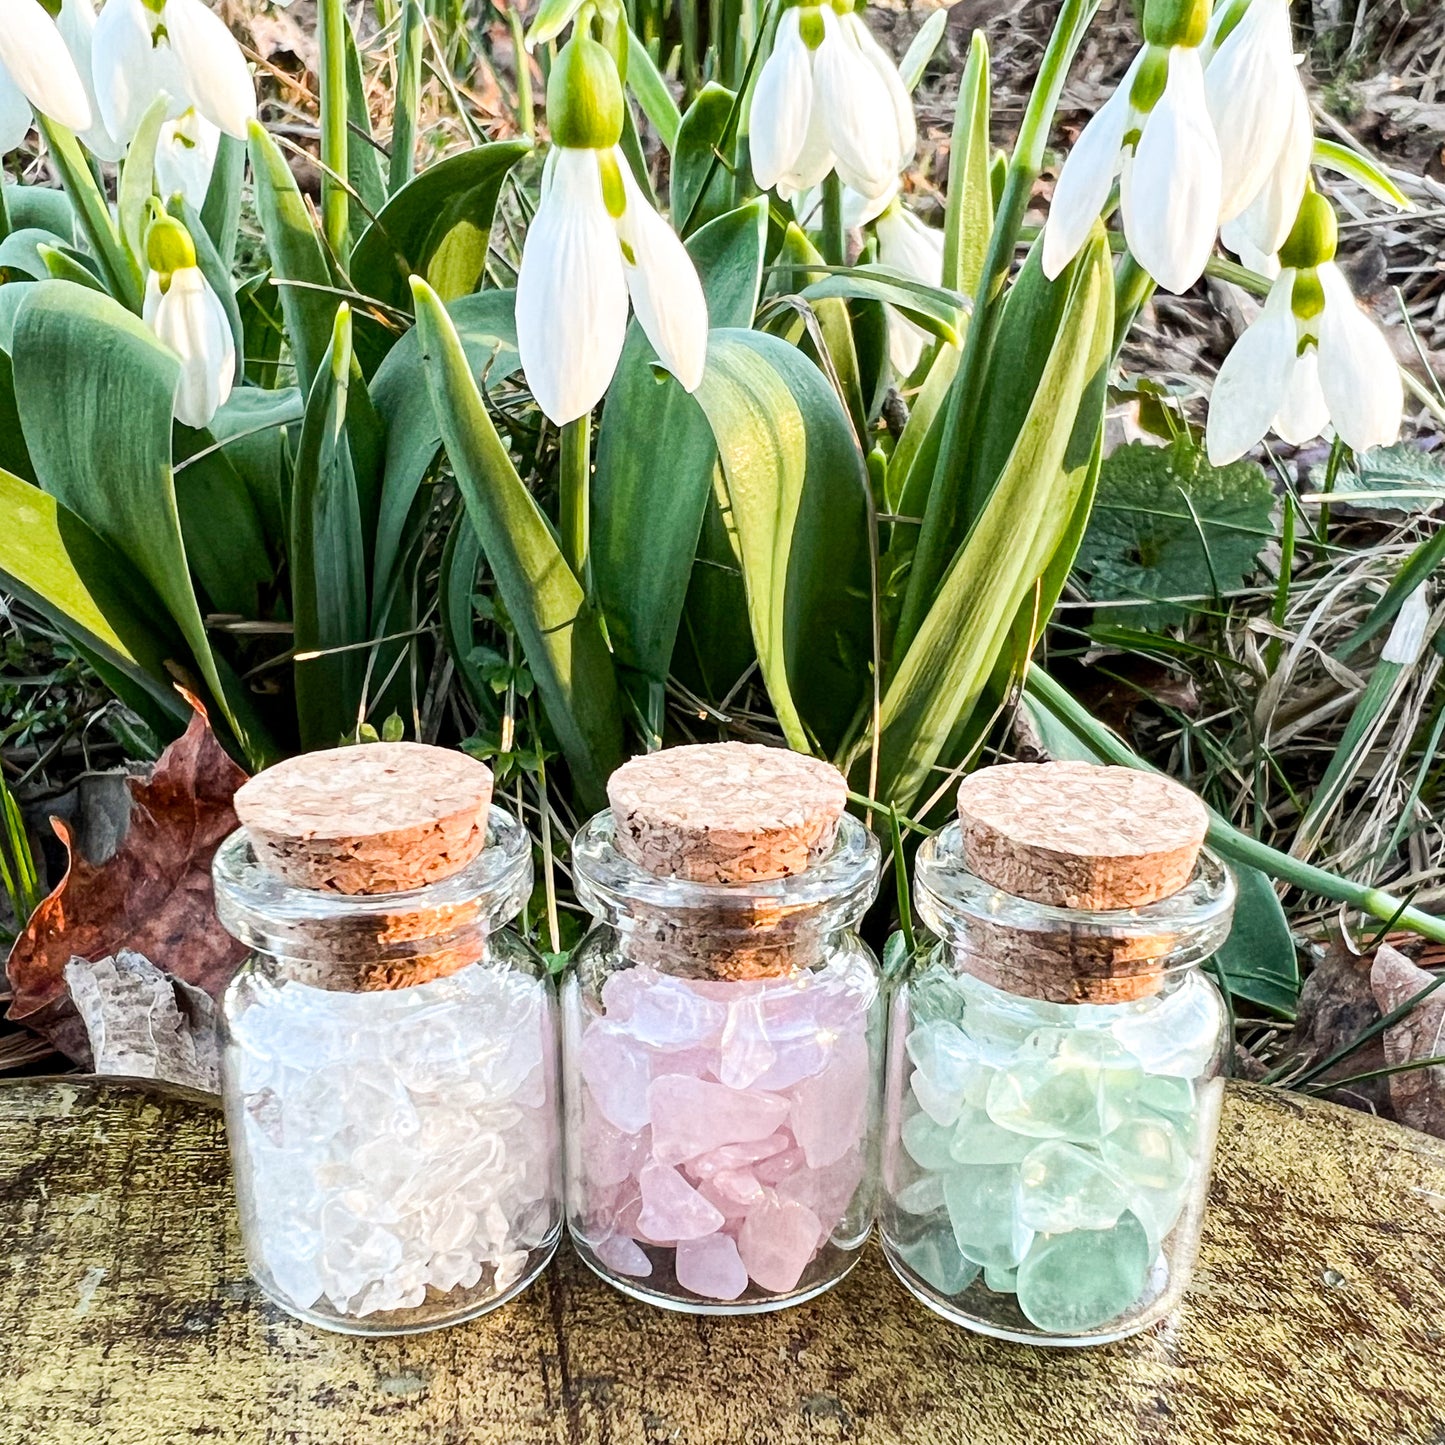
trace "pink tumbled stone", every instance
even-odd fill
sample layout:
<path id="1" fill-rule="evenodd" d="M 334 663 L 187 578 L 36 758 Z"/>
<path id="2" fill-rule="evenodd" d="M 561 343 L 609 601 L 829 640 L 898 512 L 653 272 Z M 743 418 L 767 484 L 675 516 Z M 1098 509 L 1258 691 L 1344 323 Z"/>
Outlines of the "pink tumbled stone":
<path id="1" fill-rule="evenodd" d="M 582 1153 L 582 1170 L 590 1186 L 604 1188 L 620 1184 L 635 1174 L 645 1161 L 649 1152 L 649 1136 L 645 1129 L 639 1133 L 624 1133 L 611 1126 L 594 1101 L 584 1098 L 583 1126 L 580 1134 Z"/>
<path id="2" fill-rule="evenodd" d="M 648 1122 L 648 1088 L 651 1077 L 651 1067 L 647 1051 L 634 1043 L 615 1025 L 605 1019 L 590 1024 L 584 1032 L 579 1048 L 579 1069 L 603 1118 L 625 1134 L 639 1132 Z"/>
<path id="3" fill-rule="evenodd" d="M 861 1141 L 866 1120 L 870 1081 L 870 1062 L 866 1039 L 858 1034 L 844 1035 L 835 1042 L 833 1059 L 820 1074 L 801 1083 L 793 1092 L 789 1122 L 794 1136 L 810 1166 L 817 1168 L 833 1163 Z"/>
<path id="4" fill-rule="evenodd" d="M 755 1175 L 745 1169 L 720 1171 L 710 1182 L 719 1195 L 745 1208 L 750 1208 L 762 1202 L 765 1197 L 765 1191 Z"/>
<path id="5" fill-rule="evenodd" d="M 802 1149 L 790 1147 L 783 1151 L 758 1162 L 753 1168 L 753 1172 L 765 1185 L 774 1186 L 806 1166 Z"/>
<path id="6" fill-rule="evenodd" d="M 774 1133 L 789 1115 L 789 1104 L 785 1098 L 764 1092 L 735 1090 L 686 1075 L 666 1074 L 654 1079 L 648 1091 L 654 1158 L 664 1164 L 677 1164 L 727 1144 L 760 1140 Z"/>
<path id="7" fill-rule="evenodd" d="M 714 1232 L 724 1224 L 724 1215 L 686 1181 L 679 1171 L 664 1164 L 649 1162 L 642 1170 L 640 1176 L 642 1208 L 637 1221 L 639 1231 L 648 1239 L 659 1242 L 695 1239 Z"/>
<path id="8" fill-rule="evenodd" d="M 862 1181 L 864 1172 L 862 1155 L 859 1149 L 853 1148 L 829 1166 L 819 1169 L 801 1169 L 778 1183 L 776 1192 L 779 1200 L 794 1200 L 806 1206 L 819 1218 L 822 1234 L 825 1238 L 843 1216 Z"/>
<path id="9" fill-rule="evenodd" d="M 722 1083 L 733 1088 L 745 1089 L 750 1086 L 773 1065 L 776 1055 L 775 1048 L 769 1038 L 763 1011 L 763 995 L 755 991 L 734 999 L 727 1007 L 726 1023 L 720 1041 L 719 1077 Z"/>
<path id="10" fill-rule="evenodd" d="M 737 1244 L 728 1235 L 715 1233 L 698 1239 L 680 1242 L 677 1248 L 675 1270 L 678 1282 L 692 1293 L 708 1298 L 731 1300 L 741 1295 L 748 1285 L 748 1272 L 742 1261 Z"/>
<path id="11" fill-rule="evenodd" d="M 688 1162 L 688 1172 L 699 1178 L 710 1178 L 721 1171 L 745 1168 L 789 1148 L 791 1141 L 789 1134 L 778 1132 L 758 1141 L 726 1145 L 698 1156 Z"/>
<path id="12" fill-rule="evenodd" d="M 600 1241 L 593 1247 L 598 1259 L 612 1271 L 632 1277 L 646 1277 L 652 1273 L 651 1261 L 634 1239 L 624 1235 L 612 1234 Z"/>
<path id="13" fill-rule="evenodd" d="M 760 1287 L 775 1293 L 785 1293 L 794 1289 L 814 1253 L 822 1232 L 819 1219 L 809 1208 L 795 1201 L 768 1200 L 748 1214 L 738 1234 L 738 1250 L 749 1275 Z"/>

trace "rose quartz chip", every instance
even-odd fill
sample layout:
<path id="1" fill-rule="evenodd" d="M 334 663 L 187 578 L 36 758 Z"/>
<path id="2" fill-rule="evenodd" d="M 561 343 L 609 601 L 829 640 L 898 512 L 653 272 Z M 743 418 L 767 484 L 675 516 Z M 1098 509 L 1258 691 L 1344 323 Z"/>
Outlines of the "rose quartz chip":
<path id="1" fill-rule="evenodd" d="M 637 1172 L 648 1156 L 649 1137 L 646 1130 L 635 1134 L 623 1133 L 613 1127 L 589 1099 L 584 1098 L 581 1136 L 582 1156 L 582 1170 L 589 1186 L 605 1188 L 623 1183 Z"/>
<path id="2" fill-rule="evenodd" d="M 791 1147 L 782 1152 L 772 1155 L 756 1164 L 753 1169 L 753 1174 L 763 1183 L 770 1186 L 776 1186 L 784 1179 L 806 1166 L 802 1150 L 795 1147 Z"/>
<path id="3" fill-rule="evenodd" d="M 652 984 L 631 998 L 631 1011 L 626 1030 L 632 1038 L 660 1051 L 682 1050 L 718 1043 L 728 1016 L 726 1007 L 699 994 L 694 985 L 684 980 L 654 974 Z"/>
<path id="4" fill-rule="evenodd" d="M 818 1218 L 809 1208 L 795 1201 L 780 1202 L 771 1199 L 749 1213 L 738 1234 L 738 1250 L 749 1275 L 761 1288 L 777 1293 L 785 1293 L 794 1289 L 814 1253 L 822 1232 Z"/>
<path id="5" fill-rule="evenodd" d="M 845 1213 L 863 1179 L 863 1158 L 856 1146 L 832 1164 L 822 1169 L 801 1169 L 777 1184 L 777 1195 L 780 1200 L 794 1200 L 805 1205 L 818 1216 L 824 1238 L 828 1235 Z"/>
<path id="6" fill-rule="evenodd" d="M 579 1069 L 599 1110 L 609 1122 L 624 1133 L 637 1133 L 648 1123 L 648 1090 L 651 1068 L 647 1051 L 637 1046 L 616 1026 L 604 1020 L 591 1023 L 584 1033 L 579 1049 Z"/>
<path id="7" fill-rule="evenodd" d="M 731 1002 L 727 1008 L 726 1023 L 721 1036 L 719 1074 L 720 1081 L 730 1087 L 742 1089 L 750 1086 L 773 1065 L 777 1053 L 769 1039 L 763 1009 L 764 1000 L 761 992 L 751 992 Z"/>
<path id="8" fill-rule="evenodd" d="M 641 1171 L 640 1180 L 643 1206 L 636 1223 L 641 1234 L 657 1243 L 695 1239 L 714 1232 L 724 1223 L 724 1215 L 692 1187 L 676 1169 L 650 1161 Z"/>
<path id="9" fill-rule="evenodd" d="M 720 1171 L 710 1182 L 720 1196 L 746 1208 L 750 1208 L 762 1202 L 766 1192 L 755 1176 L 745 1169 Z"/>
<path id="10" fill-rule="evenodd" d="M 869 1056 L 866 1039 L 858 1034 L 841 1036 L 836 1042 L 832 1060 L 822 1073 L 800 1084 L 794 1092 L 789 1121 L 794 1137 L 803 1150 L 808 1164 L 816 1169 L 838 1160 L 862 1138 L 867 1112 L 870 1079 Z"/>
<path id="11" fill-rule="evenodd" d="M 721 1171 L 744 1168 L 781 1152 L 790 1146 L 791 1140 L 789 1134 L 778 1132 L 758 1141 L 726 1145 L 698 1156 L 688 1163 L 688 1172 L 699 1178 L 710 1178 Z"/>
<path id="12" fill-rule="evenodd" d="M 652 1129 L 654 1158 L 665 1164 L 676 1164 L 727 1144 L 760 1140 L 774 1133 L 788 1116 L 789 1104 L 786 1098 L 760 1091 L 743 1092 L 685 1075 L 665 1074 L 653 1081 L 648 1092 Z M 839 1154 L 853 1141 L 845 1141 Z"/>
<path id="13" fill-rule="evenodd" d="M 678 1282 L 692 1293 L 708 1298 L 727 1300 L 735 1299 L 747 1288 L 748 1272 L 743 1263 L 736 1243 L 725 1234 L 711 1234 L 702 1238 L 680 1242 L 677 1248 L 675 1271 Z"/>
<path id="14" fill-rule="evenodd" d="M 595 1252 L 599 1260 L 610 1269 L 621 1274 L 634 1277 L 646 1277 L 652 1273 L 652 1263 L 634 1239 L 624 1235 L 614 1234 L 606 1237 L 595 1245 Z"/>

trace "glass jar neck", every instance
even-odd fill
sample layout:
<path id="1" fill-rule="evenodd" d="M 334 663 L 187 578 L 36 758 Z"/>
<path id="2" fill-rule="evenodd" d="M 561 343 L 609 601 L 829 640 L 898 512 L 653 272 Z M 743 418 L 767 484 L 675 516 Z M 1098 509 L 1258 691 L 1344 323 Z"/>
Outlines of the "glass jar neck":
<path id="1" fill-rule="evenodd" d="M 487 846 L 469 866 L 447 878 L 415 890 L 392 894 L 352 895 L 295 887 L 259 865 L 244 830 L 237 830 L 218 848 L 212 867 L 217 913 L 226 931 L 268 960 L 268 973 L 336 991 L 370 991 L 407 987 L 457 971 L 485 957 L 488 934 L 515 918 L 530 893 L 532 876 L 530 841 L 521 823 L 495 804 L 489 812 Z"/>
<path id="2" fill-rule="evenodd" d="M 572 854 L 576 895 L 597 921 L 616 930 L 623 956 L 674 975 L 726 979 L 776 977 L 811 967 L 821 956 L 831 935 L 855 926 L 875 897 L 878 885 L 880 850 L 876 839 L 854 818 L 844 815 L 831 853 L 804 872 L 780 879 L 731 884 L 706 884 L 651 874 L 623 856 L 614 846 L 612 813 L 604 810 L 586 824 L 574 840 Z"/>
<path id="3" fill-rule="evenodd" d="M 1007 893 L 973 874 L 965 864 L 961 828 L 955 821 L 920 847 L 915 872 L 915 903 L 923 920 L 949 947 L 954 967 L 1014 994 L 1061 1003 L 1114 1003 L 1151 996 L 1167 990 L 1171 978 L 1195 967 L 1215 953 L 1229 935 L 1235 895 L 1234 877 L 1220 859 L 1205 849 L 1188 884 L 1172 896 L 1139 908 L 1114 910 L 1072 909 L 1042 904 Z"/>

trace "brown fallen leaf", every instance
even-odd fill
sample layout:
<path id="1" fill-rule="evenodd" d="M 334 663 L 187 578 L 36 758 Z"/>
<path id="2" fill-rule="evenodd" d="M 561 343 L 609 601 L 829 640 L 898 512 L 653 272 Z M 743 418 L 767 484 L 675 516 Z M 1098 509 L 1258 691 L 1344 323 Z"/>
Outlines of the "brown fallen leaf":
<path id="1" fill-rule="evenodd" d="M 1430 994 L 1384 1032 L 1384 1052 L 1389 1065 L 1396 1066 L 1445 1055 L 1445 987 Z M 1445 1065 L 1406 1069 L 1388 1076 L 1389 1089 L 1399 1121 L 1412 1127 L 1445 1139 Z M 1371 984 L 1382 1013 L 1388 1013 L 1403 1006 L 1433 982 L 1437 976 L 1420 968 L 1388 943 L 1380 945 L 1371 972 Z"/>
<path id="2" fill-rule="evenodd" d="M 210 866 L 215 847 L 238 825 L 230 800 L 246 776 L 218 744 L 203 713 L 198 711 L 184 734 L 165 749 L 149 775 L 128 780 L 132 801 L 129 830 L 112 858 L 98 867 L 77 853 L 65 824 L 53 819 L 51 824 L 70 853 L 69 867 L 57 887 L 41 902 L 9 953 L 7 971 L 14 997 L 7 1016 L 44 1034 L 73 1059 L 88 1057 L 87 1037 L 66 990 L 65 967 L 74 956 L 93 961 L 131 949 L 180 979 L 217 996 L 244 957 L 245 950 L 222 929 L 214 913 Z"/>

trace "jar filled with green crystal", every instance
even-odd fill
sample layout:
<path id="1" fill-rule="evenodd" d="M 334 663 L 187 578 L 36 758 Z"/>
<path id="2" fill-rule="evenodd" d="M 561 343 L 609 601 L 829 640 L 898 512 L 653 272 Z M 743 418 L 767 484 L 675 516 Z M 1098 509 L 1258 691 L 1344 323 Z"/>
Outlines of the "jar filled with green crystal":
<path id="1" fill-rule="evenodd" d="M 1235 889 L 1229 870 L 1202 846 L 1208 813 L 1192 792 L 1158 775 L 1073 762 L 989 767 L 964 780 L 957 819 L 919 849 L 914 890 L 918 912 L 938 940 L 897 988 L 890 1022 L 881 1227 L 886 1256 L 904 1284 L 928 1306 L 968 1328 L 1017 1342 L 1066 1345 L 1098 1344 L 1142 1331 L 1178 1305 L 1197 1255 L 1222 1093 L 1227 1044 L 1227 1008 L 1204 965 L 1229 933 Z"/>

